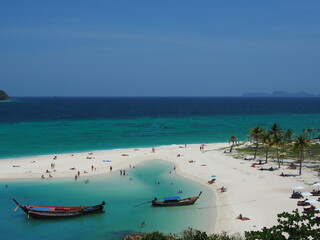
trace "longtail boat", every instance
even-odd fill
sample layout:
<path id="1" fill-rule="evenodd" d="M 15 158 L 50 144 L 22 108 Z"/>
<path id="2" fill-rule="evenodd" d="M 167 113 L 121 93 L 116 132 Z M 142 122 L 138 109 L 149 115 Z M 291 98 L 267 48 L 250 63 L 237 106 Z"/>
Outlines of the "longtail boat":
<path id="1" fill-rule="evenodd" d="M 30 216 L 33 218 L 41 219 L 56 218 L 65 218 L 81 216 L 82 214 L 82 212 L 80 211 L 76 211 L 56 212 L 38 211 L 29 211 L 28 214 L 28 216 Z"/>
<path id="2" fill-rule="evenodd" d="M 103 210 L 105 204 L 104 200 L 101 204 L 92 206 L 77 206 L 73 207 L 55 206 L 51 206 L 29 205 L 22 205 L 18 203 L 14 198 L 13 200 L 17 205 L 19 207 L 29 216 L 33 217 L 34 218 L 59 218 L 72 217 L 79 216 L 85 214 L 101 213 Z"/>
<path id="3" fill-rule="evenodd" d="M 170 197 L 164 198 L 164 201 L 157 201 L 157 198 L 155 198 L 152 202 L 152 206 L 160 207 L 163 206 L 178 206 L 191 205 L 195 203 L 200 197 L 200 196 L 202 193 L 202 191 L 201 191 L 198 196 L 181 199 L 179 198 L 181 197 Z"/>

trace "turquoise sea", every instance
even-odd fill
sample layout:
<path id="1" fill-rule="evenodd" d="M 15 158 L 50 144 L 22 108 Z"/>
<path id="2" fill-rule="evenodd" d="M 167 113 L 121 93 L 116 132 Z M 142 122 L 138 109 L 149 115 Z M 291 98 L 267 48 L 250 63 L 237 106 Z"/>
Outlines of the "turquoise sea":
<path id="1" fill-rule="evenodd" d="M 84 180 L 76 181 L 69 179 L 43 181 L 35 180 L 2 182 L 0 190 L 0 225 L 1 239 L 21 239 L 25 240 L 44 239 L 48 240 L 59 239 L 95 240 L 106 239 L 121 239 L 124 235 L 134 232 L 147 232 L 159 230 L 165 232 L 178 232 L 190 226 L 203 230 L 211 228 L 214 224 L 215 219 L 213 214 L 207 211 L 208 206 L 214 211 L 214 198 L 211 191 L 205 186 L 175 174 L 172 164 L 158 160 L 150 160 L 127 170 L 129 176 L 120 176 L 118 171 L 105 175 L 90 178 L 90 182 L 86 184 Z M 75 206 L 80 205 L 94 205 L 99 204 L 104 200 L 108 203 L 105 207 L 106 212 L 102 214 L 88 215 L 70 219 L 48 220 L 29 219 L 23 211 L 19 209 L 14 212 L 16 206 L 12 200 L 12 196 L 22 204 Z M 203 192 L 201 199 L 191 206 L 162 208 L 153 208 L 150 202 L 137 207 L 133 206 L 152 200 L 155 196 L 159 199 L 170 196 L 190 197 L 198 195 L 202 189 Z M 145 221 L 145 226 L 141 228 L 141 222 Z M 4 184 L 8 184 L 8 188 L 4 188 Z M 155 184 L 156 180 L 161 184 Z"/>
<path id="2" fill-rule="evenodd" d="M 47 154 L 67 153 L 135 147 L 149 147 L 158 145 L 226 142 L 232 134 L 242 140 L 246 139 L 249 129 L 257 125 L 267 128 L 276 122 L 284 129 L 292 128 L 296 133 L 301 134 L 303 129 L 315 128 L 315 135 L 320 127 L 320 98 L 61 98 L 18 98 L 8 102 L 0 102 L 0 159 Z M 127 171 L 134 180 L 119 176 L 116 172 L 102 176 L 91 178 L 89 184 L 71 179 L 43 181 L 36 180 L 0 182 L 0 230 L 2 239 L 120 239 L 126 233 L 141 231 L 145 232 L 157 230 L 168 232 L 177 232 L 189 226 L 207 230 L 215 222 L 214 211 L 211 217 L 206 209 L 214 210 L 214 197 L 209 189 L 205 186 L 168 172 L 174 167 L 164 161 L 152 160 Z M 74 219 L 43 221 L 28 219 L 22 211 L 13 212 L 15 205 L 11 200 L 12 196 L 23 203 L 46 205 L 94 205 L 104 200 L 108 203 L 105 214 L 81 217 Z M 181 197 L 195 196 L 203 189 L 203 197 L 194 206 L 169 208 L 153 208 L 148 204 L 135 208 L 133 205 L 161 197 L 176 195 L 179 190 L 183 190 Z M 142 221 L 146 222 L 145 228 L 139 228 Z M 160 180 L 160 185 L 153 183 Z M 10 186 L 5 189 L 5 183 Z"/>
<path id="3" fill-rule="evenodd" d="M 291 128 L 299 135 L 303 129 L 311 128 L 320 129 L 320 98 L 20 98 L 9 102 L 0 102 L 0 159 L 45 154 L 50 154 L 108 149 L 136 147 L 147 147 L 172 144 L 219 142 L 226 142 L 232 134 L 241 140 L 245 139 L 251 127 L 258 125 L 266 128 L 270 127 L 272 123 L 277 122 L 284 128 Z"/>

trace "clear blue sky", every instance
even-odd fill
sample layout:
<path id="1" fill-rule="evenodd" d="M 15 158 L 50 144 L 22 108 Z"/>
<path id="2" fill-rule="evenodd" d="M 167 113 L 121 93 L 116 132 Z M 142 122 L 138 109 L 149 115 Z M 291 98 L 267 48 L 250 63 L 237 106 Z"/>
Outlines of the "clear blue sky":
<path id="1" fill-rule="evenodd" d="M 127 0 L 101 1 L 77 0 L 71 1 L 11 0 L 0 2 L 0 88 L 12 96 L 238 96 L 245 92 L 284 90 L 290 92 L 302 90 L 312 94 L 320 94 L 320 0 L 296 0 L 241 1 L 187 0 Z"/>

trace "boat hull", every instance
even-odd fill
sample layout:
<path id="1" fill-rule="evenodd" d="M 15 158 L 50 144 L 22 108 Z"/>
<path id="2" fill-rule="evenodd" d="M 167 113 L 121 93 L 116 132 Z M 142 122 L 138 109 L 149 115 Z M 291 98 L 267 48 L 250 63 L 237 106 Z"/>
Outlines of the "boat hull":
<path id="1" fill-rule="evenodd" d="M 29 216 L 33 217 L 34 218 L 66 218 L 92 214 L 99 213 L 103 213 L 104 211 L 104 207 L 105 203 L 104 200 L 101 204 L 92 206 L 82 206 L 72 207 L 54 206 L 50 206 L 28 205 L 21 205 L 14 199 L 13 199 L 16 204 Z"/>
<path id="2" fill-rule="evenodd" d="M 173 202 L 157 201 L 152 201 L 152 206 L 159 207 L 177 206 L 182 206 L 191 205 L 195 203 L 198 198 L 196 196 L 195 199 L 190 198 L 186 199 L 183 199 L 177 202 Z"/>
<path id="3" fill-rule="evenodd" d="M 39 219 L 52 219 L 67 218 L 78 217 L 82 215 L 82 213 L 80 212 L 70 212 L 72 211 L 66 212 L 49 212 L 33 211 L 29 211 L 28 214 L 28 216 L 31 216 L 32 218 Z"/>
<path id="4" fill-rule="evenodd" d="M 179 206 L 183 206 L 190 205 L 194 204 L 199 198 L 202 193 L 201 191 L 199 195 L 195 197 L 191 197 L 182 199 L 178 199 L 173 201 L 156 201 L 156 199 L 152 201 L 152 206 L 157 207 L 162 207 Z"/>

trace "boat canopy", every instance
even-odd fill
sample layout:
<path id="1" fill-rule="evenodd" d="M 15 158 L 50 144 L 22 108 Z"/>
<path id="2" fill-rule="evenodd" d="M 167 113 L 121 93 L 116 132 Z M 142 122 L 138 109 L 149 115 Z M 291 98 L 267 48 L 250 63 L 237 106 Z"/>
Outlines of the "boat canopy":
<path id="1" fill-rule="evenodd" d="M 30 207 L 31 210 L 38 211 L 55 211 L 55 208 L 53 207 Z"/>
<path id="2" fill-rule="evenodd" d="M 178 200 L 181 198 L 178 196 L 174 196 L 176 197 L 168 197 L 164 199 L 167 201 Z"/>

